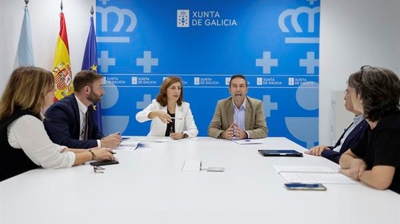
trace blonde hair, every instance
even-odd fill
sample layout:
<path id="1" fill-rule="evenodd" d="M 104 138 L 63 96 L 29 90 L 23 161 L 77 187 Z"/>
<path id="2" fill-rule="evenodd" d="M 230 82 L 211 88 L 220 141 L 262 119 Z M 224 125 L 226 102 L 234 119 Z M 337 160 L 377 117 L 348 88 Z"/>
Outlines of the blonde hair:
<path id="1" fill-rule="evenodd" d="M 39 67 L 19 67 L 13 71 L 3 94 L 0 100 L 0 120 L 1 120 L 13 114 L 17 110 L 27 110 L 34 114 L 35 116 L 40 117 L 40 113 L 42 109 L 44 102 L 44 98 L 45 94 L 54 89 L 54 78 L 51 72 Z"/>

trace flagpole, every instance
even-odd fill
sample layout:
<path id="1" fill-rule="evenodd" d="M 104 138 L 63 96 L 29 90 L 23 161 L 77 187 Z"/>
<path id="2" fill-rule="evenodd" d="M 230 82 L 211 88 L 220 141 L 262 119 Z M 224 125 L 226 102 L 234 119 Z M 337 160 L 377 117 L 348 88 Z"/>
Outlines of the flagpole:
<path id="1" fill-rule="evenodd" d="M 60 9 L 61 9 L 60 16 L 60 30 L 58 35 L 55 54 L 53 64 L 53 73 L 56 85 L 57 85 L 57 89 L 55 92 L 56 101 L 61 99 L 73 93 L 74 91 L 72 83 L 73 83 L 73 77 L 71 69 L 71 65 L 68 39 L 66 23 L 63 11 L 63 1 L 61 0 Z"/>
<path id="2" fill-rule="evenodd" d="M 82 65 L 82 70 L 88 70 L 94 72 L 98 74 L 98 68 L 97 47 L 96 36 L 93 17 L 95 10 L 94 12 L 94 7 L 92 4 L 90 11 L 91 15 L 90 20 L 90 24 L 88 36 L 84 53 Z M 102 117 L 101 112 L 101 101 L 94 105 L 93 104 L 94 113 L 93 111 L 94 118 L 100 132 L 103 133 Z"/>
<path id="3" fill-rule="evenodd" d="M 20 35 L 15 59 L 14 64 L 14 68 L 16 68 L 22 66 L 34 66 L 34 61 L 33 52 L 32 41 L 31 28 L 29 12 L 28 6 L 29 0 L 24 0 L 25 4 L 24 9 L 24 15 L 22 23 Z"/>

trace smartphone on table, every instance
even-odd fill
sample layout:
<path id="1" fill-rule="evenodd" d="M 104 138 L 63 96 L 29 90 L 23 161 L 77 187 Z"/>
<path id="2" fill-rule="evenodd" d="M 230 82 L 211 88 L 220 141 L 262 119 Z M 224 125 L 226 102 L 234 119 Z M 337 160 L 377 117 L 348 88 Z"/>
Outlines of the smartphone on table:
<path id="1" fill-rule="evenodd" d="M 327 189 L 323 184 L 319 183 L 286 183 L 284 184 L 286 188 L 286 189 L 291 190 L 302 190 L 319 191 L 326 191 Z"/>
<path id="2" fill-rule="evenodd" d="M 90 162 L 90 165 L 95 166 L 103 166 L 108 165 L 119 164 L 119 161 L 115 160 L 109 160 L 105 161 L 98 161 Z"/>

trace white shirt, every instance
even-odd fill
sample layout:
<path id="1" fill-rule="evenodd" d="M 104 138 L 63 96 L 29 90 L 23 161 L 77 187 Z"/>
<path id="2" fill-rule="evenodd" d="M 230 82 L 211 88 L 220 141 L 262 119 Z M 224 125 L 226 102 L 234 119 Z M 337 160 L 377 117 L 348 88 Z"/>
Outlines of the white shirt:
<path id="1" fill-rule="evenodd" d="M 79 140 L 84 140 L 84 128 L 86 121 L 86 113 L 88 109 L 88 107 L 86 107 L 76 96 L 75 94 L 75 98 L 76 98 L 80 114 L 80 131 Z"/>
<path id="2" fill-rule="evenodd" d="M 241 129 L 245 131 L 245 115 L 246 103 L 246 99 L 245 99 L 242 105 L 238 108 L 233 101 L 232 99 L 232 102 L 234 110 L 234 121 Z"/>
<path id="3" fill-rule="evenodd" d="M 247 99 L 245 99 L 242 105 L 238 109 L 237 107 L 233 101 L 232 99 L 232 102 L 234 110 L 234 121 L 241 129 L 247 133 L 248 138 L 251 138 L 249 133 L 246 131 L 245 124 L 245 117 L 246 103 Z"/>
<path id="4" fill-rule="evenodd" d="M 42 121 L 31 115 L 24 115 L 13 122 L 7 127 L 8 143 L 16 150 L 23 150 L 26 155 L 36 164 L 44 168 L 59 168 L 72 167 L 75 161 L 75 154 L 72 152 L 60 152 L 67 147 L 58 145 L 52 142 L 46 132 Z"/>
<path id="5" fill-rule="evenodd" d="M 365 119 L 364 118 L 362 115 L 358 115 L 360 116 L 355 117 L 353 122 L 347 130 L 345 130 L 345 133 L 341 139 L 340 143 L 337 147 L 333 148 L 333 151 L 340 152 L 340 150 L 344 142 L 348 136 L 361 121 Z"/>
<path id="6" fill-rule="evenodd" d="M 79 140 L 84 140 L 84 128 L 86 121 L 86 113 L 88 109 L 88 107 L 83 104 L 75 94 L 75 98 L 76 98 L 79 110 L 80 118 L 80 131 Z M 101 140 L 98 139 L 97 141 L 98 147 L 101 147 Z"/>

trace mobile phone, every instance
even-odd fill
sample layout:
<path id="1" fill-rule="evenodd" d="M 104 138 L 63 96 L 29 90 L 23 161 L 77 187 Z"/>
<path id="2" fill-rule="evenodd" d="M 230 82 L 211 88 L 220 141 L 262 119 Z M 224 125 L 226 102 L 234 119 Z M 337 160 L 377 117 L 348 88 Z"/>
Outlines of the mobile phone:
<path id="1" fill-rule="evenodd" d="M 286 189 L 291 190 L 303 190 L 320 191 L 326 191 L 327 189 L 323 184 L 319 183 L 286 183 L 284 184 L 286 188 Z"/>
<path id="2" fill-rule="evenodd" d="M 100 161 L 90 162 L 90 165 L 95 166 L 103 166 L 108 165 L 119 164 L 119 161 L 115 160 L 112 160 L 108 161 Z"/>

